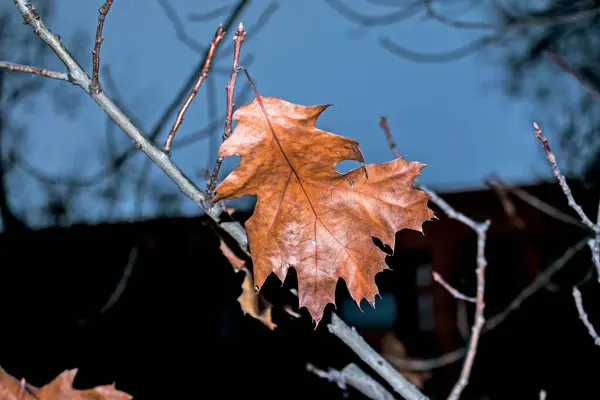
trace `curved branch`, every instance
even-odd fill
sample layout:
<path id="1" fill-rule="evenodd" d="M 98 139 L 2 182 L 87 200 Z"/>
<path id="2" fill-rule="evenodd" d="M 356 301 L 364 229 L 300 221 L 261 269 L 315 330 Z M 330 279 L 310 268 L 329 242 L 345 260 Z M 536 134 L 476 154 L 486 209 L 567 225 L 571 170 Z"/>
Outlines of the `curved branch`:
<path id="1" fill-rule="evenodd" d="M 387 37 L 380 38 L 379 43 L 383 48 L 398 56 L 409 59 L 416 62 L 425 63 L 442 63 L 454 61 L 461 59 L 471 54 L 484 48 L 500 39 L 500 36 L 496 35 L 486 35 L 460 48 L 448 52 L 434 53 L 427 53 L 417 52 L 406 48 L 393 41 Z"/>
<path id="2" fill-rule="evenodd" d="M 392 25 L 415 15 L 419 10 L 422 0 L 414 0 L 397 11 L 382 15 L 374 16 L 363 15 L 339 0 L 324 0 L 328 5 L 342 16 L 355 23 L 366 27 Z"/>
<path id="3" fill-rule="evenodd" d="M 571 22 L 594 17 L 600 13 L 600 6 L 597 6 L 577 11 L 556 16 L 546 17 L 547 16 L 533 17 L 519 21 L 502 24 L 498 24 L 483 22 L 477 22 L 453 20 L 444 16 L 436 11 L 432 4 L 433 0 L 424 0 L 424 4 L 427 10 L 428 16 L 443 24 L 454 28 L 465 29 L 489 29 L 498 30 L 517 29 L 548 26 Z"/>

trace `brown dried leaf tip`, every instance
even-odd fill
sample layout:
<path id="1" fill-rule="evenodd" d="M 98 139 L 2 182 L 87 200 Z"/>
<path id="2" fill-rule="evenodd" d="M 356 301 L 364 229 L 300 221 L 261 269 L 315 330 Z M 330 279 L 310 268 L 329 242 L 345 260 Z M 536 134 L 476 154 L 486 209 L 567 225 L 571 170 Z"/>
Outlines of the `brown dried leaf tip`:
<path id="1" fill-rule="evenodd" d="M 385 255 L 371 240 L 375 236 L 393 248 L 397 231 L 404 229 L 422 230 L 422 224 L 434 216 L 428 205 L 429 196 L 411 185 L 425 164 L 398 159 L 382 164 L 370 164 L 341 175 L 334 166 L 345 159 L 365 162 L 356 141 L 315 128 L 315 121 L 329 105 L 303 106 L 272 97 L 261 97 L 268 119 L 264 113 L 257 98 L 237 110 L 232 119 L 239 121 L 233 133 L 220 147 L 219 157 L 240 155 L 240 164 L 216 188 L 214 202 L 254 194 L 258 200 L 253 214 L 246 225 L 254 268 L 255 283 L 259 289 L 272 271 L 283 282 L 291 266 L 297 270 L 299 306 L 306 307 L 317 324 L 322 319 L 325 306 L 329 303 L 335 304 L 334 294 L 338 278 L 343 278 L 354 300 L 359 303 L 364 297 L 373 305 L 378 290 L 373 277 L 386 268 Z"/>
<path id="2" fill-rule="evenodd" d="M 245 275 L 242 285 L 242 292 L 237 300 L 244 314 L 248 314 L 252 317 L 258 320 L 273 331 L 278 326 L 272 320 L 272 305 L 265 300 L 262 296 L 256 293 L 254 282 L 253 274 L 247 267 L 244 261 L 235 255 L 222 239 L 220 243 L 220 248 L 223 254 L 229 261 L 236 272 L 244 271 Z"/>
<path id="3" fill-rule="evenodd" d="M 72 385 L 78 370 L 77 369 L 67 370 L 63 372 L 52 381 L 41 388 L 34 387 L 23 382 L 23 384 L 0 367 L 0 399 L 41 400 L 131 400 L 133 397 L 126 393 L 116 389 L 114 385 L 110 385 L 98 386 L 94 388 L 85 390 L 75 390 Z"/>

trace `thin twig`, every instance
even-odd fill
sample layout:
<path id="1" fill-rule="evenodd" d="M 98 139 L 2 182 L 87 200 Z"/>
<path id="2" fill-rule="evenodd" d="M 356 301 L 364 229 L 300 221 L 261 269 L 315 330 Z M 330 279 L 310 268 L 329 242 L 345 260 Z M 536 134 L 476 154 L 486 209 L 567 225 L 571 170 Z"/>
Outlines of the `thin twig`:
<path id="1" fill-rule="evenodd" d="M 60 72 L 52 71 L 36 67 L 18 64 L 5 61 L 0 61 L 0 68 L 6 69 L 11 71 L 28 73 L 32 74 L 36 74 L 45 77 L 64 81 L 68 81 L 70 80 L 67 72 Z"/>
<path id="2" fill-rule="evenodd" d="M 587 77 L 582 72 L 584 71 L 578 71 L 571 67 L 565 62 L 563 58 L 558 55 L 558 53 L 550 51 L 548 54 L 550 58 L 559 68 L 565 72 L 571 77 L 580 85 L 596 100 L 600 100 L 600 93 L 598 89 L 594 83 Z M 596 11 L 600 10 L 600 8 L 597 8 Z"/>
<path id="3" fill-rule="evenodd" d="M 216 31 L 209 48 L 208 54 L 203 64 L 201 73 L 177 115 L 176 119 L 169 133 L 166 141 L 164 145 L 163 150 L 165 153 L 170 154 L 171 145 L 178 130 L 183 120 L 184 115 L 190 105 L 197 94 L 202 84 L 207 77 L 215 51 L 217 47 L 224 37 L 226 33 L 221 24 Z"/>
<path id="4" fill-rule="evenodd" d="M 158 0 L 158 4 L 163 10 L 167 18 L 170 21 L 176 36 L 179 41 L 184 44 L 196 53 L 203 53 L 205 48 L 202 44 L 188 34 L 184 24 L 178 14 L 177 7 L 172 4 L 170 0 Z M 227 11 L 230 7 L 227 7 Z"/>
<path id="5" fill-rule="evenodd" d="M 226 85 L 226 115 L 222 141 L 225 141 L 231 134 L 232 119 L 234 104 L 234 94 L 236 81 L 239 68 L 239 59 L 241 51 L 241 47 L 246 37 L 246 32 L 242 23 L 240 23 L 233 38 L 234 44 L 234 48 L 232 69 L 230 79 Z M 218 156 L 208 182 L 206 192 L 210 198 L 216 186 L 218 175 L 224 158 Z"/>
<path id="6" fill-rule="evenodd" d="M 596 227 L 598 228 L 596 232 L 595 237 L 592 244 L 591 243 L 592 260 L 597 269 L 598 275 L 598 280 L 600 283 L 600 201 L 599 204 L 597 214 L 597 218 Z"/>
<path id="7" fill-rule="evenodd" d="M 572 293 L 579 316 L 582 322 L 587 329 L 590 336 L 594 341 L 594 345 L 600 346 L 600 338 L 595 329 L 589 320 L 588 316 L 583 306 L 582 298 L 580 290 L 574 285 Z"/>
<path id="8" fill-rule="evenodd" d="M 583 223 L 594 232 L 596 232 L 597 228 L 584 212 L 580 205 L 575 200 L 565 177 L 559 169 L 556 158 L 550 147 L 547 138 L 543 134 L 539 125 L 535 122 L 533 124 L 536 138 L 539 140 L 553 169 L 554 174 L 558 181 L 568 201 L 568 205 L 577 213 Z"/>
<path id="9" fill-rule="evenodd" d="M 497 196 L 502 206 L 505 213 L 515 227 L 520 230 L 524 230 L 526 226 L 522 218 L 518 215 L 516 207 L 514 203 L 510 197 L 509 198 L 508 192 L 504 186 L 498 184 L 487 179 L 486 183 L 491 186 L 493 190 Z"/>
<path id="10" fill-rule="evenodd" d="M 370 399 L 379 400 L 393 400 L 394 396 L 388 391 L 377 381 L 363 371 L 354 363 L 349 364 L 340 371 L 331 368 L 327 371 L 322 370 L 309 363 L 306 366 L 307 371 L 311 372 L 321 378 L 327 379 L 328 381 L 336 383 L 340 389 L 347 392 L 347 385 L 354 388 Z"/>
<path id="11" fill-rule="evenodd" d="M 467 296 L 462 293 L 453 287 L 448 283 L 444 279 L 440 274 L 433 270 L 432 275 L 435 281 L 442 285 L 446 290 L 452 294 L 455 298 L 474 303 L 476 302 L 476 298 Z"/>
<path id="12" fill-rule="evenodd" d="M 580 251 L 585 247 L 588 239 L 584 238 L 565 251 L 562 256 L 555 260 L 551 265 L 538 275 L 536 279 L 519 293 L 509 304 L 503 311 L 489 318 L 483 330 L 487 332 L 495 328 L 503 322 L 514 311 L 521 307 L 522 303 L 547 285 L 556 274 Z"/>
<path id="13" fill-rule="evenodd" d="M 570 13 L 566 13 L 562 15 L 548 17 L 542 16 L 530 17 L 520 21 L 515 21 L 510 23 L 498 24 L 483 22 L 461 21 L 453 20 L 442 15 L 433 8 L 432 0 L 425 0 L 424 4 L 427 10 L 428 17 L 432 18 L 445 25 L 456 28 L 463 29 L 490 29 L 502 31 L 510 29 L 520 29 L 538 27 L 546 27 L 580 20 L 594 17 L 600 13 L 600 7 L 595 6 L 587 9 L 580 10 Z"/>
<path id="14" fill-rule="evenodd" d="M 566 250 L 562 256 L 557 259 L 540 274 L 511 301 L 505 309 L 487 320 L 482 330 L 482 334 L 488 333 L 504 322 L 512 313 L 520 308 L 523 302 L 548 285 L 553 277 L 580 251 L 585 247 L 588 239 L 584 238 L 576 244 Z M 425 371 L 440 368 L 451 364 L 461 359 L 466 355 L 466 348 L 461 348 L 431 359 L 419 359 L 409 360 L 397 357 L 389 356 L 387 357 L 394 366 L 405 370 L 416 371 Z"/>
<path id="15" fill-rule="evenodd" d="M 477 278 L 477 285 L 476 306 L 475 319 L 465 361 L 463 365 L 459 379 L 452 390 L 449 399 L 453 400 L 457 400 L 468 383 L 469 377 L 471 372 L 477 349 L 478 343 L 485 320 L 484 314 L 485 308 L 484 296 L 485 290 L 485 270 L 487 265 L 487 261 L 485 257 L 485 249 L 486 237 L 490 222 L 488 221 L 477 225 L 477 268 L 476 272 Z"/>
<path id="16" fill-rule="evenodd" d="M 425 400 L 429 398 L 423 394 L 411 383 L 405 378 L 379 354 L 369 346 L 361 336 L 357 333 L 355 329 L 351 328 L 336 314 L 332 312 L 331 323 L 327 325 L 329 331 L 340 339 L 349 347 L 366 363 L 386 381 L 388 382 L 393 389 L 407 400 Z"/>
<path id="17" fill-rule="evenodd" d="M 103 27 L 106 15 L 107 15 L 112 5 L 113 0 L 106 0 L 104 4 L 98 9 L 99 16 L 98 17 L 95 41 L 95 44 L 92 53 L 93 64 L 92 69 L 92 77 L 91 90 L 93 94 L 99 94 L 102 90 L 99 81 L 100 52 L 100 48 L 104 39 L 103 34 Z"/>
<path id="18" fill-rule="evenodd" d="M 137 260 L 138 256 L 138 247 L 133 247 L 130 252 L 127 263 L 124 269 L 121 277 L 114 290 L 104 305 L 99 312 L 92 317 L 79 320 L 79 324 L 82 325 L 86 324 L 92 319 L 104 314 L 112 308 L 118 302 L 125 290 L 131 276 Z"/>
<path id="19" fill-rule="evenodd" d="M 593 246 L 591 246 L 592 254 L 592 260 L 598 273 L 598 279 L 600 283 L 600 205 L 599 207 L 597 224 L 595 224 L 590 220 L 581 207 L 575 200 L 569 187 L 565 177 L 561 172 L 558 166 L 555 155 L 552 152 L 547 139 L 543 134 L 541 129 L 538 124 L 534 122 L 535 135 L 541 143 L 547 158 L 551 164 L 555 175 L 568 201 L 569 206 L 576 212 L 584 224 L 595 233 L 595 241 Z"/>
<path id="20" fill-rule="evenodd" d="M 188 21 L 199 22 L 206 22 L 211 20 L 222 16 L 226 14 L 230 7 L 230 6 L 225 5 L 204 13 L 190 13 L 187 17 Z"/>
<path id="21" fill-rule="evenodd" d="M 31 26 L 35 34 L 41 38 L 56 54 L 66 67 L 72 83 L 79 87 L 91 97 L 99 106 L 130 138 L 134 142 L 138 149 L 145 153 L 178 187 L 181 192 L 197 204 L 207 215 L 218 223 L 222 208 L 211 206 L 209 197 L 203 192 L 171 161 L 169 157 L 144 136 L 140 129 L 132 123 L 129 117 L 102 91 L 94 94 L 91 89 L 91 79 L 62 43 L 59 38 L 50 31 L 35 7 L 25 0 L 13 0 L 26 23 Z M 246 232 L 240 224 L 223 224 L 222 226 L 244 249 L 248 245 Z"/>
<path id="22" fill-rule="evenodd" d="M 539 198 L 518 187 L 510 186 L 498 177 L 494 177 L 494 181 L 489 183 L 493 186 L 499 187 L 514 195 L 531 206 L 557 220 L 586 229 L 589 228 L 578 219 L 561 211 L 555 207 L 543 201 Z"/>
<path id="23" fill-rule="evenodd" d="M 468 383 L 469 378 L 476 353 L 479 340 L 485 321 L 484 313 L 485 307 L 484 297 L 485 291 L 485 273 L 487 262 L 485 255 L 485 247 L 487 234 L 490 224 L 490 220 L 478 223 L 452 208 L 450 205 L 432 190 L 419 183 L 414 183 L 417 188 L 427 193 L 430 197 L 432 202 L 442 209 L 443 212 L 450 218 L 461 222 L 476 232 L 477 236 L 477 267 L 476 271 L 477 283 L 475 321 L 472 329 L 472 333 L 467 350 L 467 354 L 462 368 L 460 376 L 451 393 L 449 399 L 455 400 L 459 398 L 461 393 Z M 386 137 L 390 148 L 396 157 L 401 157 L 400 153 L 394 140 L 386 117 L 381 117 L 380 125 Z M 455 295 L 456 290 L 450 290 L 451 295 Z M 443 286 L 452 289 L 449 285 Z"/>

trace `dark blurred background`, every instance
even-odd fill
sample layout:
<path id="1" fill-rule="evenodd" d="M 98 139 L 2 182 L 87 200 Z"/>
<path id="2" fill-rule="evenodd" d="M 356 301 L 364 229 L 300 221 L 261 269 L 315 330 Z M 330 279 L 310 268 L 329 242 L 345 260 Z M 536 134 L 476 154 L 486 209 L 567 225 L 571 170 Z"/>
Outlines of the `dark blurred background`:
<path id="1" fill-rule="evenodd" d="M 589 234 L 569 207 L 530 128 L 533 119 L 542 125 L 579 201 L 593 220 L 597 212 L 599 163 L 597 134 L 600 87 L 597 49 L 600 2 L 593 0 L 526 2 L 511 1 L 427 1 L 373 0 L 306 2 L 213 1 L 201 3 L 169 0 L 115 2 L 105 22 L 101 77 L 104 88 L 147 135 L 162 144 L 217 25 L 244 22 L 249 35 L 241 54 L 261 93 L 304 104 L 333 103 L 339 106 L 325 112 L 318 127 L 358 140 L 369 164 L 393 158 L 377 122 L 386 114 L 403 156 L 429 164 L 421 177 L 457 209 L 472 218 L 493 220 L 488 242 L 487 317 L 492 320 L 565 252 Z M 362 398 L 306 371 L 306 363 L 339 369 L 358 359 L 326 327 L 332 305 L 317 330 L 289 290 L 297 285 L 292 272 L 283 286 L 271 276 L 262 293 L 273 305 L 274 331 L 242 312 L 237 301 L 244 274 L 236 274 L 223 256 L 212 223 L 151 164 L 85 94 L 70 84 L 0 69 L 0 340 L 0 363 L 10 374 L 40 386 L 67 368 L 79 368 L 76 387 L 111 383 L 139 398 L 255 395 L 265 397 Z M 399 232 L 394 256 L 388 258 L 392 270 L 376 277 L 382 294 L 374 310 L 365 302 L 362 313 L 349 297 L 343 282 L 338 285 L 337 313 L 432 398 L 445 398 L 457 378 L 462 358 L 450 362 L 437 357 L 465 346 L 469 337 L 474 307 L 456 300 L 430 278 L 433 269 L 466 294 L 475 294 L 475 235 L 467 229 L 437 211 L 440 220 L 426 224 L 425 233 Z M 562 269 L 482 337 L 471 380 L 462 398 L 537 398 L 543 388 L 551 399 L 594 395 L 593 365 L 600 353 L 578 317 L 570 290 L 577 284 L 592 323 L 600 327 L 598 277 L 591 264 L 589 247 L 584 246 Z M 224 86 L 231 69 L 232 28 L 216 55 L 211 73 L 190 110 L 173 148 L 173 159 L 202 188 L 221 140 L 225 102 Z M 34 1 L 44 19 L 89 72 L 98 8 L 103 2 Z M 63 67 L 49 48 L 24 25 L 14 5 L 8 1 L 0 7 L 0 60 L 63 71 Z M 254 198 L 227 203 L 242 223 L 250 216 Z M 239 79 L 235 105 L 248 103 L 253 95 L 244 79 Z M 221 179 L 237 164 L 233 156 L 222 169 Z M 117 286 L 119 294 L 107 309 Z"/>

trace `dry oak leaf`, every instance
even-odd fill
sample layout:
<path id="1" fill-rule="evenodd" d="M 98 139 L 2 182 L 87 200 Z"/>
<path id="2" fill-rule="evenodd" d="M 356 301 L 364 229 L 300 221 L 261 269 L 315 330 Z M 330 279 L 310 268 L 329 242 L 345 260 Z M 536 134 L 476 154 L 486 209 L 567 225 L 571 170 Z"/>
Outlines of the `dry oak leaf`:
<path id="1" fill-rule="evenodd" d="M 297 269 L 299 307 L 306 307 L 318 325 L 327 303 L 335 303 L 335 289 L 339 277 L 344 280 L 353 299 L 359 304 L 364 297 L 373 305 L 378 291 L 374 278 L 377 273 L 387 268 L 384 253 L 373 243 L 372 236 L 393 247 L 396 232 L 403 229 L 422 231 L 422 223 L 434 216 L 428 205 L 429 196 L 411 185 L 425 165 L 398 158 L 383 164 L 370 164 L 340 175 L 334 168 L 342 160 L 364 161 L 357 142 L 316 128 L 314 124 L 319 116 L 329 105 L 305 106 L 294 104 L 278 98 L 261 96 L 236 110 L 232 118 L 239 122 L 232 134 L 220 147 L 219 156 L 223 157 L 237 155 L 241 157 L 240 163 L 216 188 L 214 202 L 253 194 L 257 196 L 257 203 L 252 216 L 245 225 L 247 231 L 253 264 L 256 289 L 260 289 L 271 271 L 283 282 L 290 267 Z"/>
<path id="2" fill-rule="evenodd" d="M 243 271 L 245 275 L 242 285 L 242 292 L 237 300 L 243 313 L 248 314 L 252 317 L 258 320 L 273 331 L 277 326 L 272 320 L 272 305 L 266 301 L 263 297 L 257 294 L 254 289 L 254 281 L 252 272 L 248 269 L 243 260 L 236 256 L 226 243 L 221 239 L 220 244 L 220 248 L 223 254 L 231 264 L 235 272 Z"/>
<path id="3" fill-rule="evenodd" d="M 110 385 L 98 386 L 94 388 L 85 390 L 75 390 L 72 385 L 78 370 L 74 369 L 64 371 L 51 382 L 41 388 L 37 388 L 25 383 L 24 380 L 20 382 L 0 367 L 0 399 L 5 400 L 131 400 L 133 397 L 126 393 L 116 389 L 114 385 Z"/>

